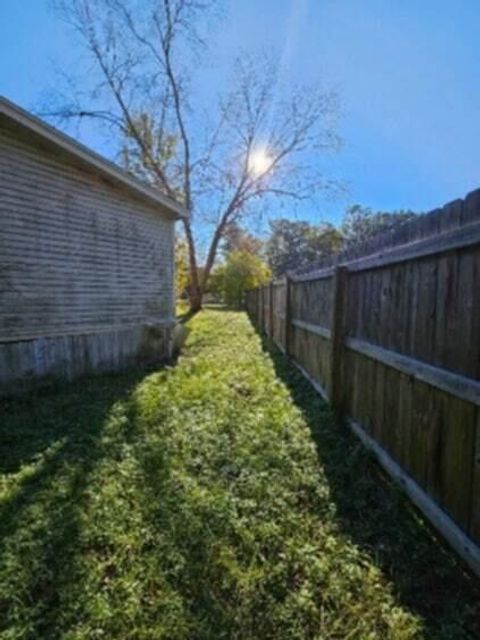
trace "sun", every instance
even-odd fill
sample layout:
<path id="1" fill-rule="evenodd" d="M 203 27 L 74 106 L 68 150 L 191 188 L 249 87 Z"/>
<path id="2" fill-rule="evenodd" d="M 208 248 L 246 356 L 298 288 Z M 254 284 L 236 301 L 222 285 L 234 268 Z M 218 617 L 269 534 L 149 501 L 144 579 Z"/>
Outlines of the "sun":
<path id="1" fill-rule="evenodd" d="M 256 176 L 262 175 L 268 172 L 272 165 L 272 158 L 264 148 L 258 148 L 251 152 L 248 164 L 249 172 Z"/>

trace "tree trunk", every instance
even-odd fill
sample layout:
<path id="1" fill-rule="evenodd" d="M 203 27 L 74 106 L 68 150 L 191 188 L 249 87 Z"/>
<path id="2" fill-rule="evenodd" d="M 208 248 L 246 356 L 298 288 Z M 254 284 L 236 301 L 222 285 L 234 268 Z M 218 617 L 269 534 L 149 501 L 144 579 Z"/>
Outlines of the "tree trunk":
<path id="1" fill-rule="evenodd" d="M 190 225 L 190 221 L 184 219 L 183 222 L 187 241 L 189 256 L 189 262 L 190 284 L 188 289 L 189 293 L 190 312 L 195 313 L 201 310 L 203 293 L 202 289 L 200 285 L 193 233 Z"/>
<path id="2" fill-rule="evenodd" d="M 207 282 L 214 264 L 217 252 L 218 246 L 222 236 L 225 226 L 222 222 L 215 231 L 210 247 L 204 269 L 201 286 L 203 290 L 205 289 Z"/>
<path id="3" fill-rule="evenodd" d="M 189 290 L 189 294 L 190 312 L 195 313 L 201 310 L 202 308 L 203 293 L 199 287 L 192 284 Z"/>

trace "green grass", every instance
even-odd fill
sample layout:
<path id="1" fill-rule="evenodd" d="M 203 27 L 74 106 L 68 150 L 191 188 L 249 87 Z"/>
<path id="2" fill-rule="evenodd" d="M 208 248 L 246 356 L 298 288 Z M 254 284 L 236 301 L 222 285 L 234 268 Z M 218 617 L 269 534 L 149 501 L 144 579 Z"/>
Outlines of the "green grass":
<path id="1" fill-rule="evenodd" d="M 189 304 L 187 300 L 179 299 L 176 302 L 176 315 L 180 317 L 185 316 L 188 314 L 189 308 Z"/>
<path id="2" fill-rule="evenodd" d="M 279 353 L 268 354 L 243 313 L 205 311 L 189 321 L 190 336 L 176 367 L 153 373 L 98 377 L 34 397 L 9 402 L 0 412 L 0 638 L 125 639 L 287 639 L 348 640 L 432 638 L 439 640 L 480 637 L 480 592 L 393 486 L 383 479 L 374 463 L 353 438 L 334 425 L 329 410 Z"/>

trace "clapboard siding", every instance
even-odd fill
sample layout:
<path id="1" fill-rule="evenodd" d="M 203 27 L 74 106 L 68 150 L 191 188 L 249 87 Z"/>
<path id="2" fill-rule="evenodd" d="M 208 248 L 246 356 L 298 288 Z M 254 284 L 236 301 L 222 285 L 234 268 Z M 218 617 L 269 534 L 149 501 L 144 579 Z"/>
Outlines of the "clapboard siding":
<path id="1" fill-rule="evenodd" d="M 13 133 L 1 130 L 0 138 L 0 341 L 11 341 L 25 337 L 57 335 L 64 329 L 65 334 L 96 331 L 113 326 L 170 323 L 173 316 L 173 221 L 146 204 L 92 174 L 17 139 Z"/>
<path id="2" fill-rule="evenodd" d="M 174 221 L 177 211 L 173 202 L 172 208 L 138 188 L 102 169 L 93 155 L 91 166 L 85 156 L 76 161 L 76 148 L 70 153 L 52 143 L 51 132 L 46 131 L 44 140 L 37 132 L 30 135 L 7 120 L 0 118 L 0 395 L 11 395 L 57 379 L 68 380 L 86 374 L 160 362 L 171 354 L 171 333 L 174 322 Z"/>

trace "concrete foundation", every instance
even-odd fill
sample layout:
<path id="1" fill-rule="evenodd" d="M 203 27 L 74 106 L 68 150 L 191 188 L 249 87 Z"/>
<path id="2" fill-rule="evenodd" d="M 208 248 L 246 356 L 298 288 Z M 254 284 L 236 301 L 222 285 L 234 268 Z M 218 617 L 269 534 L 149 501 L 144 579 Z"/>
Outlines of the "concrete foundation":
<path id="1" fill-rule="evenodd" d="M 18 341 L 0 342 L 0 397 L 10 396 L 60 381 L 70 381 L 85 375 L 125 370 L 137 366 L 154 366 L 169 360 L 172 354 L 172 335 L 174 324 L 167 325 L 149 325 L 124 327 L 92 333 L 38 338 Z"/>

